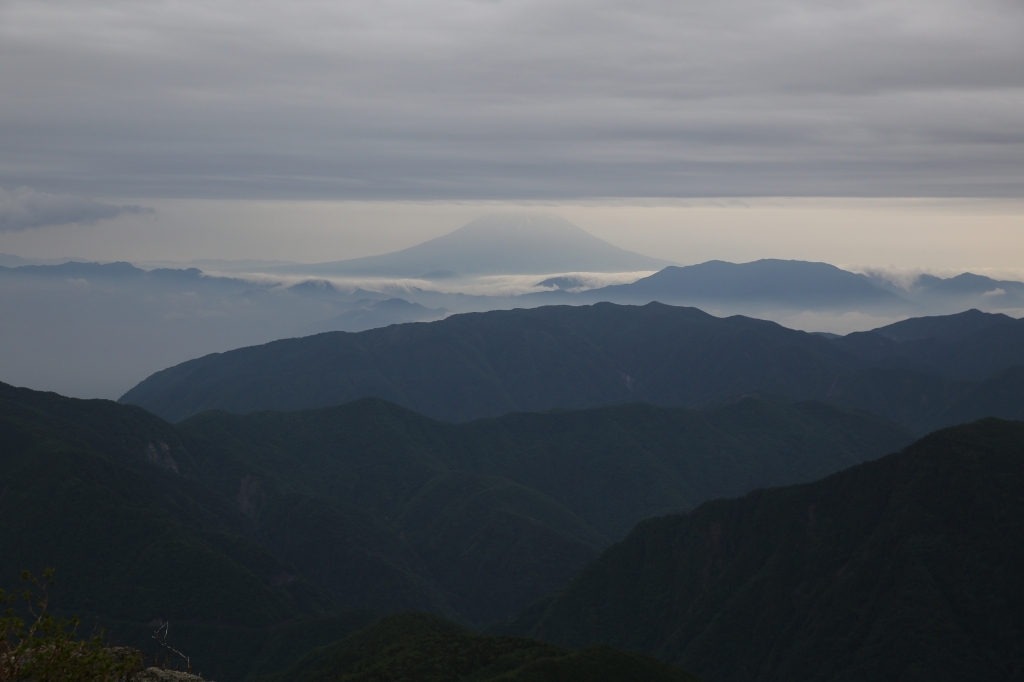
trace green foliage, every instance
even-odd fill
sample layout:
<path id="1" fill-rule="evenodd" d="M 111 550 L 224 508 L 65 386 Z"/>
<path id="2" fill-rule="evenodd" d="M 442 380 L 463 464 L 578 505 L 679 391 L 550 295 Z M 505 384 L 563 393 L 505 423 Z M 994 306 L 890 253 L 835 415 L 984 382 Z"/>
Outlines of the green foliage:
<path id="1" fill-rule="evenodd" d="M 119 682 L 142 668 L 142 660 L 138 654 L 105 648 L 102 636 L 97 635 L 87 640 L 78 639 L 77 634 L 80 623 L 79 618 L 64 619 L 53 614 L 49 607 L 49 587 L 54 584 L 52 569 L 46 569 L 41 580 L 26 570 L 21 578 L 29 585 L 19 592 L 9 594 L 0 588 L 0 603 L 5 609 L 0 617 L 0 682 L 32 681 L 37 682 Z M 28 621 L 18 615 L 19 610 L 27 612 Z"/>
<path id="2" fill-rule="evenodd" d="M 406 680 L 420 682 L 513 682 L 552 682 L 564 680 L 587 680 L 591 682 L 631 682 L 636 679 L 654 682 L 697 682 L 693 675 L 638 654 L 617 651 L 608 647 L 594 647 L 578 652 L 523 638 L 479 635 L 435 616 L 413 613 L 391 616 L 345 639 L 308 654 L 285 672 L 259 679 L 263 682 L 394 682 Z"/>
<path id="3" fill-rule="evenodd" d="M 709 502 L 688 514 L 647 520 L 581 572 L 557 596 L 528 610 L 513 624 L 496 629 L 570 646 L 599 642 L 649 653 L 692 670 L 708 681 L 968 680 L 1018 679 L 1024 670 L 1024 505 L 1024 424 L 991 419 L 935 433 L 898 453 L 806 485 L 757 491 L 740 499 Z"/>

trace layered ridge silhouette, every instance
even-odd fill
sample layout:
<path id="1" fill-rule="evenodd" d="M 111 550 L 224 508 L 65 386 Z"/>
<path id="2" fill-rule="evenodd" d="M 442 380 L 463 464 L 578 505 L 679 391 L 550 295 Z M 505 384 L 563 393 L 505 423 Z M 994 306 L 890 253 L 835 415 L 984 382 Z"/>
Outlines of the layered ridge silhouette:
<path id="1" fill-rule="evenodd" d="M 1024 569 L 1024 424 L 990 419 L 934 433 L 900 452 L 802 486 L 755 491 L 740 499 L 712 501 L 685 515 L 647 520 L 581 572 L 562 591 L 496 631 L 525 634 L 572 647 L 601 642 L 653 655 L 691 670 L 708 682 L 762 680 L 1011 680 L 1024 673 L 1024 590 L 1019 579 Z"/>
<path id="2" fill-rule="evenodd" d="M 663 305 L 626 306 L 604 303 L 590 306 L 558 306 L 458 315 L 430 324 L 406 324 L 354 334 L 332 333 L 280 341 L 199 358 L 154 374 L 120 398 L 174 421 L 210 408 L 242 413 L 263 409 L 287 410 L 327 406 L 373 395 L 435 418 L 459 421 L 519 411 L 567 409 L 640 401 L 666 406 L 706 407 L 752 392 L 795 400 L 820 399 L 876 413 L 920 435 L 968 416 L 1016 416 L 1024 405 L 1024 386 L 1011 368 L 1024 366 L 1024 322 L 1002 315 L 970 311 L 957 315 L 909 320 L 872 331 L 834 338 L 787 329 L 775 323 L 739 316 L 720 319 L 695 309 Z M 998 403 L 986 399 L 986 382 L 998 383 L 1002 398 Z"/>
<path id="3" fill-rule="evenodd" d="M 0 586 L 15 587 L 20 570 L 56 567 L 59 581 L 54 597 L 62 609 L 98 620 L 123 643 L 150 642 L 151 622 L 171 621 L 173 636 L 214 679 L 236 680 L 282 660 L 282 640 L 300 654 L 305 632 L 311 647 L 326 643 L 322 635 L 365 624 L 367 612 L 427 611 L 477 626 L 508 617 L 559 587 L 608 544 L 651 515 L 687 509 L 716 496 L 741 494 L 756 487 L 811 479 L 884 454 L 910 441 L 905 431 L 874 417 L 818 403 L 792 405 L 749 399 L 710 411 L 667 409 L 638 404 L 545 414 L 516 414 L 459 425 L 439 423 L 377 399 L 317 410 L 237 416 L 210 411 L 173 426 L 137 407 L 97 400 L 84 401 L 0 385 L 0 547 Z"/>

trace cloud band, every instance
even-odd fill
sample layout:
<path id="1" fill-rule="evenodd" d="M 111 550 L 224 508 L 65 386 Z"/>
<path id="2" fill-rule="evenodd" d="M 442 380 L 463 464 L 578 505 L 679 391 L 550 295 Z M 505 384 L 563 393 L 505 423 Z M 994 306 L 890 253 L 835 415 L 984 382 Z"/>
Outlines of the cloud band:
<path id="1" fill-rule="evenodd" d="M 0 190 L 0 232 L 13 232 L 49 226 L 71 224 L 93 224 L 100 220 L 111 219 L 127 214 L 153 213 L 153 209 L 135 205 L 113 205 L 71 195 L 40 192 L 28 187 L 21 187 L 11 191 Z"/>

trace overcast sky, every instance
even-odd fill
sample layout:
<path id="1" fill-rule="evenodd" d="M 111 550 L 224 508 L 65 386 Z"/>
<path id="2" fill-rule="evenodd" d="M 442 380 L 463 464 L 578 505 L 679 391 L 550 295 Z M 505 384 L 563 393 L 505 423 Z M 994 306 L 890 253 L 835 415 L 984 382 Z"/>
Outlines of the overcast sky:
<path id="1" fill-rule="evenodd" d="M 0 0 L 0 187 L 91 197 L 318 199 L 496 199 L 665 196 L 1021 196 L 1024 190 L 1024 6 L 1020 0 L 604 0 L 406 0 L 344 1 L 182 0 Z"/>

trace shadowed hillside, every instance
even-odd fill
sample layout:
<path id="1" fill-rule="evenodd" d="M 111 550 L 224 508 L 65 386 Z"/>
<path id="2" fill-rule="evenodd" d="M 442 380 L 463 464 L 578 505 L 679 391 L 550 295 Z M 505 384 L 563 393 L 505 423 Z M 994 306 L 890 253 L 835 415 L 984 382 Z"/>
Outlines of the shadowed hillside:
<path id="1" fill-rule="evenodd" d="M 648 653 L 685 667 L 709 681 L 782 680 L 1012 680 L 1024 674 L 1024 476 L 1024 424 L 991 419 L 934 433 L 901 452 L 802 486 L 755 491 L 740 499 L 708 502 L 687 515 L 656 518 L 640 524 L 623 542 L 610 548 L 551 600 L 539 603 L 504 630 L 577 647 L 599 642 Z"/>
<path id="2" fill-rule="evenodd" d="M 430 324 L 407 324 L 355 334 L 333 333 L 280 341 L 197 358 L 154 374 L 120 398 L 174 421 L 211 408 L 239 413 L 268 409 L 290 410 L 331 405 L 371 396 L 385 399 L 436 419 L 459 421 L 514 412 L 580 408 L 641 401 L 666 406 L 701 407 L 724 403 L 742 394 L 768 394 L 792 400 L 819 399 L 875 413 L 919 435 L 955 423 L 960 416 L 1013 416 L 1006 412 L 992 412 L 977 388 L 997 373 L 1024 364 L 1024 321 L 973 311 L 947 317 L 911 319 L 879 330 L 834 338 L 787 329 L 771 322 L 743 317 L 718 318 L 696 310 L 653 303 L 641 307 L 607 304 L 560 306 L 458 315 Z M 1000 378 L 1003 394 L 1024 396 L 1024 384 L 1013 372 Z"/>
<path id="3" fill-rule="evenodd" d="M 172 422 L 211 408 L 242 413 L 260 409 L 298 409 L 330 405 L 370 396 L 383 398 L 435 418 L 458 421 L 522 410 L 573 409 L 630 401 L 686 406 L 713 403 L 755 389 L 802 399 L 826 392 L 839 373 L 857 367 L 861 361 L 818 336 L 790 330 L 770 322 L 739 317 L 719 319 L 695 309 L 652 304 L 640 307 L 601 304 L 577 307 L 563 306 L 457 315 L 435 323 L 402 325 L 355 334 L 337 333 L 281 341 L 203 357 L 154 374 L 124 395 L 121 401 L 140 405 Z"/>
<path id="4" fill-rule="evenodd" d="M 590 682 L 698 682 L 697 678 L 684 671 L 645 656 L 601 646 L 575 651 L 523 638 L 479 635 L 432 615 L 410 613 L 390 617 L 343 640 L 311 652 L 286 671 L 260 679 L 260 682 L 325 682 L 339 680 L 366 682 L 373 680 L 415 680 L 419 682 L 456 682 L 460 680 L 516 682 L 562 682 L 568 680 L 586 680 Z"/>
<path id="5" fill-rule="evenodd" d="M 56 567 L 59 577 L 57 603 L 73 612 L 97 618 L 124 642 L 148 642 L 153 622 L 172 621 L 172 636 L 214 680 L 241 679 L 241 672 L 266 669 L 260 659 L 280 638 L 325 643 L 314 631 L 337 631 L 371 612 L 428 611 L 478 626 L 509 617 L 561 585 L 638 521 L 655 514 L 685 510 L 715 496 L 741 494 L 759 486 L 808 480 L 890 452 L 910 440 L 904 431 L 878 418 L 819 403 L 788 404 L 749 399 L 704 412 L 636 404 L 548 414 L 515 414 L 458 425 L 439 423 L 377 399 L 295 413 L 205 413 L 173 426 L 136 407 L 105 401 L 84 401 L 0 385 L 0 546 L 0 586 L 15 586 L 20 570 Z"/>

